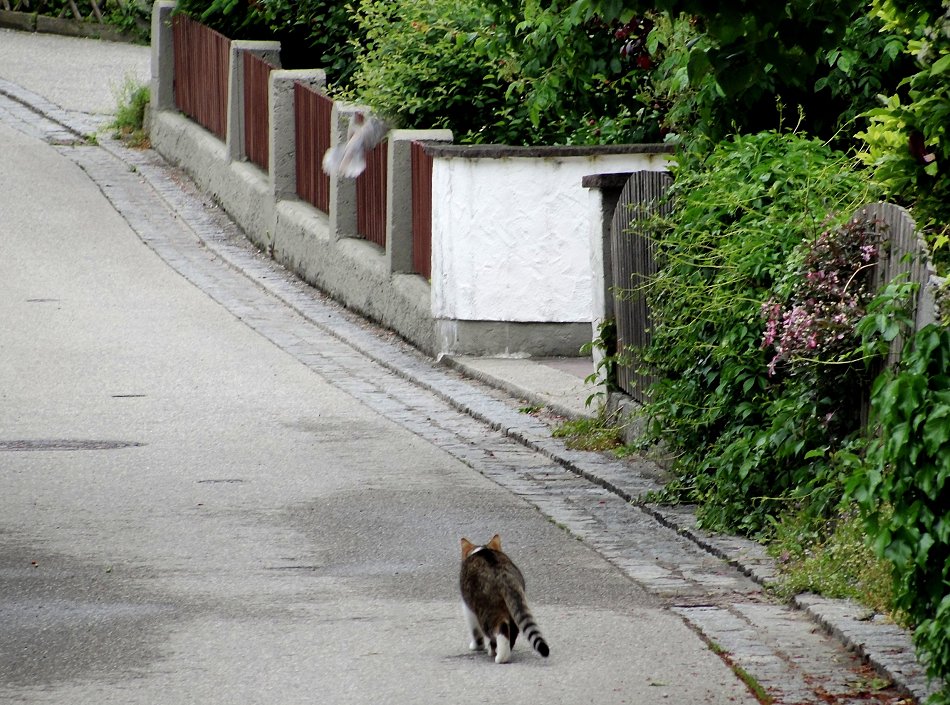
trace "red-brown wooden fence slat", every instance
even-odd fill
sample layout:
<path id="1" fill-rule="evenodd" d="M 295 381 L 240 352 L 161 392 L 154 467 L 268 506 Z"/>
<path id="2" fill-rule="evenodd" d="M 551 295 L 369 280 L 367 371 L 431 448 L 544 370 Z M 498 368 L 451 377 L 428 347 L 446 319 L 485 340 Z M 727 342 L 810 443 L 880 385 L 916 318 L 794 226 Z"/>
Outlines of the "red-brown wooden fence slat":
<path id="1" fill-rule="evenodd" d="M 230 55 L 230 40 L 223 35 L 201 24 L 182 14 L 176 14 L 173 18 L 174 55 L 175 59 L 174 88 L 176 105 L 180 110 L 221 139 L 226 139 L 227 120 L 228 78 Z"/>
<path id="2" fill-rule="evenodd" d="M 323 94 L 297 82 L 294 87 L 295 133 L 296 153 L 295 157 L 297 192 L 299 197 L 325 213 L 329 213 L 329 176 L 322 171 L 322 159 L 330 144 L 330 119 L 333 101 Z"/>
<path id="3" fill-rule="evenodd" d="M 384 141 L 372 149 L 366 156 L 366 170 L 356 179 L 357 203 L 357 232 L 367 240 L 385 248 L 386 244 L 386 210 L 388 142 Z"/>
<path id="4" fill-rule="evenodd" d="M 431 278 L 432 211 L 432 157 L 426 153 L 422 144 L 414 141 L 410 147 L 412 186 L 412 271 L 421 275 L 427 279 Z"/>
<path id="5" fill-rule="evenodd" d="M 245 153 L 249 160 L 266 171 L 269 167 L 269 74 L 275 67 L 269 62 L 261 57 L 251 53 L 244 53 L 244 143 Z"/>

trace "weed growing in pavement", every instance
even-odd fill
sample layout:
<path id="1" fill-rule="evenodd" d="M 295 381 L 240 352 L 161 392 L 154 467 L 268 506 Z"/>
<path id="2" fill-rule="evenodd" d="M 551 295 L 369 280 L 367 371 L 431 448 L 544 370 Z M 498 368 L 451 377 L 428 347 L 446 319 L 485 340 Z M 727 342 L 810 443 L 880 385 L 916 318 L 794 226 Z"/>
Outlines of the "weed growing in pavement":
<path id="1" fill-rule="evenodd" d="M 722 660 L 749 689 L 757 700 L 763 705 L 771 705 L 774 701 L 772 697 L 767 693 L 762 685 L 749 673 L 734 662 L 729 652 L 724 649 L 720 644 L 710 639 L 705 639 L 710 650 Z"/>
<path id="2" fill-rule="evenodd" d="M 597 417 L 593 418 L 582 418 L 566 421 L 554 429 L 552 436 L 565 439 L 567 447 L 574 450 L 597 451 L 613 451 L 623 447 L 623 442 L 620 428 L 615 423 L 615 417 L 608 415 L 602 408 Z"/>
<path id="3" fill-rule="evenodd" d="M 137 82 L 128 76 L 116 94 L 117 106 L 115 119 L 112 125 L 114 132 L 113 136 L 121 139 L 130 146 L 137 148 L 147 148 L 149 144 L 148 136 L 145 132 L 144 127 L 145 114 L 150 100 L 150 90 L 148 86 Z"/>
<path id="4" fill-rule="evenodd" d="M 888 615 L 900 622 L 902 617 L 894 609 L 894 588 L 890 564 L 875 555 L 867 541 L 862 519 L 854 509 L 843 510 L 820 526 L 816 526 L 814 516 L 808 511 L 800 510 L 792 511 L 775 520 L 773 537 L 768 546 L 769 553 L 775 559 L 781 575 L 781 581 L 774 591 L 780 596 L 787 599 L 802 592 L 810 592 L 833 598 L 850 598 L 875 611 Z"/>

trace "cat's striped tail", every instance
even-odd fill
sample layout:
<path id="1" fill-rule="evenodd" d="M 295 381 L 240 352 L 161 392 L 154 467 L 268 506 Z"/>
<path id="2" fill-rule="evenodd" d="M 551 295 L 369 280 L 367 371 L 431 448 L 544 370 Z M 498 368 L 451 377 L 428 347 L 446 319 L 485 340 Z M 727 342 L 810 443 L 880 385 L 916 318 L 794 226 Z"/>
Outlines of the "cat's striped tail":
<path id="1" fill-rule="evenodd" d="M 549 654 L 549 648 L 538 627 L 526 603 L 523 592 L 509 585 L 505 595 L 505 601 L 509 611 L 522 634 L 540 656 L 547 658 Z"/>

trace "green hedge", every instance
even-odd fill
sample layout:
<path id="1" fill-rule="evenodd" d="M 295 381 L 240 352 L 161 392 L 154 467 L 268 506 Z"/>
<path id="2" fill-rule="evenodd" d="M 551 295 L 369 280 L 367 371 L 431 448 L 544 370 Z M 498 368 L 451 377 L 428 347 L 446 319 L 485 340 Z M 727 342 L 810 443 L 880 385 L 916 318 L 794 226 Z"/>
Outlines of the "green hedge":
<path id="1" fill-rule="evenodd" d="M 673 207 L 667 227 L 657 236 L 660 270 L 647 289 L 654 324 L 652 345 L 646 352 L 646 363 L 659 378 L 643 411 L 649 419 L 650 440 L 661 442 L 675 459 L 672 494 L 700 504 L 700 518 L 706 527 L 756 534 L 768 529 L 769 517 L 781 512 L 795 495 L 810 496 L 823 512 L 841 491 L 831 455 L 858 426 L 855 414 L 838 411 L 853 407 L 853 395 L 864 379 L 862 364 L 836 364 L 839 358 L 860 345 L 853 332 L 825 355 L 778 362 L 777 340 L 768 340 L 769 316 L 813 295 L 799 288 L 811 266 L 838 267 L 839 281 L 848 281 L 849 271 L 815 250 L 825 239 L 840 240 L 835 225 L 872 197 L 864 176 L 854 171 L 848 157 L 804 136 L 769 132 L 733 137 L 705 154 L 683 154 L 674 168 Z"/>
<path id="2" fill-rule="evenodd" d="M 875 383 L 871 400 L 878 431 L 865 463 L 850 481 L 849 491 L 866 513 L 869 537 L 878 554 L 887 558 L 894 566 L 897 606 L 906 612 L 916 627 L 914 636 L 931 676 L 943 678 L 948 684 L 932 701 L 933 705 L 950 703 L 950 328 L 932 325 L 923 329 L 906 343 L 899 368 L 882 375 Z"/>

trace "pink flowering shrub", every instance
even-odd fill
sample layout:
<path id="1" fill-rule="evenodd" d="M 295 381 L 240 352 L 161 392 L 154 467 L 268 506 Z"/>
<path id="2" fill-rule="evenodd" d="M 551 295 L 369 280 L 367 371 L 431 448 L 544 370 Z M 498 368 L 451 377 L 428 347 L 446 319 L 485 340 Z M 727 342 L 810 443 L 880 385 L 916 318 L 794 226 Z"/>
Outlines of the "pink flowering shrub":
<path id="1" fill-rule="evenodd" d="M 783 304 L 772 298 L 762 306 L 765 328 L 762 340 L 763 349 L 772 349 L 774 354 L 768 364 L 769 377 L 777 377 L 781 371 L 793 375 L 804 365 L 845 361 L 854 356 L 859 340 L 854 328 L 865 314 L 866 306 L 874 296 L 872 285 L 874 268 L 878 260 L 880 226 L 876 223 L 854 219 L 838 229 L 825 230 L 808 248 L 788 302 Z"/>

